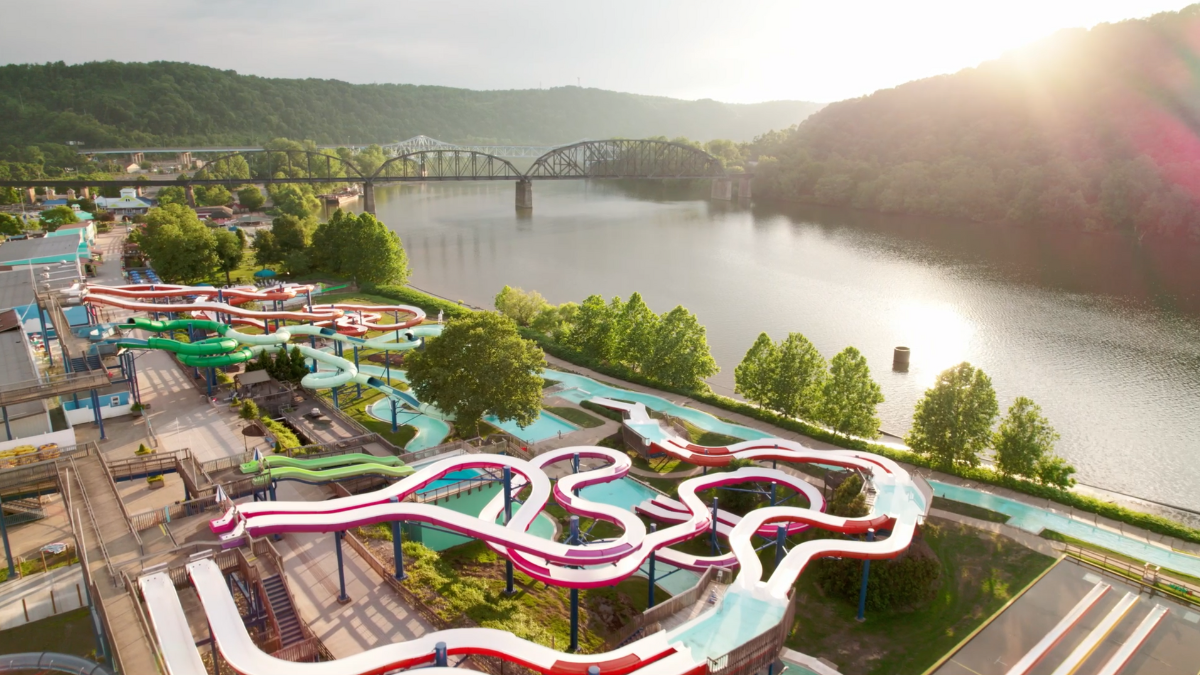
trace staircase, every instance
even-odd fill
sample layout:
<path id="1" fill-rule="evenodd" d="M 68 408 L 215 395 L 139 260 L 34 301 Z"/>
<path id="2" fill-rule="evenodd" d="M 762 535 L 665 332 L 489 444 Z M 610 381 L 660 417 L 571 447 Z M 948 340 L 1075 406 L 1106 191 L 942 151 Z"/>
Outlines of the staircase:
<path id="1" fill-rule="evenodd" d="M 23 499 L 3 502 L 3 509 L 5 513 L 5 522 L 10 526 L 35 521 L 45 518 L 45 512 L 38 499 Z"/>
<path id="2" fill-rule="evenodd" d="M 272 609 L 279 626 L 282 648 L 305 640 L 299 619 L 279 575 L 276 574 L 262 579 L 263 586 L 267 595 L 267 601 Z"/>

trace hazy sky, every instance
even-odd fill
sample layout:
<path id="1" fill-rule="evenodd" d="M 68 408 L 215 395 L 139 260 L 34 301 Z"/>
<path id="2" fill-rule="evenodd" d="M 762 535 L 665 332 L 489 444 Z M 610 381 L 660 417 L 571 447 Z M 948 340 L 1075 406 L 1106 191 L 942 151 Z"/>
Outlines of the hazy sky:
<path id="1" fill-rule="evenodd" d="M 986 3 L 979 0 L 853 2 L 793 0 L 537 0 L 329 1 L 301 0 L 0 0 L 5 31 L 0 43 L 0 63 L 107 60 L 138 61 L 167 60 L 186 61 L 263 76 L 333 78 L 357 83 L 380 82 L 432 84 L 479 89 L 537 88 L 574 84 L 629 92 L 739 102 L 787 99 L 830 101 L 861 95 L 907 81 L 968 67 L 1061 29 L 1144 16 L 1185 6 L 1181 0 L 1012 0 Z"/>

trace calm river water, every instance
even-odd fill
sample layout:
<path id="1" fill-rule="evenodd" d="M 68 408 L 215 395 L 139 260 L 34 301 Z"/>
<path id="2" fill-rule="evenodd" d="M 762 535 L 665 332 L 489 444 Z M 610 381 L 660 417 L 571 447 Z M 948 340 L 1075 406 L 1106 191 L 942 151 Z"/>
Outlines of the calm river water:
<path id="1" fill-rule="evenodd" d="M 807 336 L 827 358 L 852 344 L 866 355 L 887 399 L 879 411 L 886 431 L 902 434 L 909 428 L 914 404 L 940 371 L 966 359 L 992 376 L 1003 410 L 1019 394 L 1036 400 L 1062 435 L 1058 450 L 1079 469 L 1081 482 L 1200 510 L 1200 253 L 1174 246 L 1155 254 L 1107 236 L 1071 236 L 1060 241 L 1025 231 L 757 202 L 753 207 L 672 196 L 667 187 L 646 183 L 631 188 L 608 183 L 536 181 L 532 214 L 516 214 L 511 182 L 395 186 L 378 192 L 378 216 L 401 235 L 412 265 L 414 286 L 485 307 L 504 284 L 538 290 L 552 302 L 579 301 L 591 293 L 626 296 L 638 290 L 656 312 L 682 304 L 698 315 L 722 371 L 710 381 L 719 393 L 732 394 L 734 368 L 760 331 L 778 339 L 795 330 Z M 906 374 L 891 371 L 892 348 L 899 345 L 912 347 L 912 366 Z"/>

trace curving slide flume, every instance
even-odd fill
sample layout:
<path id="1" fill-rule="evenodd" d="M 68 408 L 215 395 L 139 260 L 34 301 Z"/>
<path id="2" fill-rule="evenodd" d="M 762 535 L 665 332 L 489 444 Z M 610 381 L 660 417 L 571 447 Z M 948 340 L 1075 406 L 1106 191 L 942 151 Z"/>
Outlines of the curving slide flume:
<path id="1" fill-rule="evenodd" d="M 408 466 L 391 466 L 375 463 L 358 463 L 347 465 L 337 466 L 325 469 L 312 469 L 285 467 L 270 469 L 254 476 L 252 483 L 257 486 L 269 485 L 273 482 L 289 480 L 317 485 L 340 480 L 368 476 L 374 476 L 392 478 L 401 478 L 411 475 L 414 470 Z"/>
<path id="2" fill-rule="evenodd" d="M 395 467 L 405 464 L 399 457 L 380 457 L 363 453 L 348 453 L 340 455 L 312 458 L 291 457 L 286 455 L 268 455 L 259 460 L 254 460 L 241 464 L 239 468 L 243 474 L 253 474 L 265 469 L 296 468 L 311 470 L 321 470 L 351 464 L 377 464 Z"/>

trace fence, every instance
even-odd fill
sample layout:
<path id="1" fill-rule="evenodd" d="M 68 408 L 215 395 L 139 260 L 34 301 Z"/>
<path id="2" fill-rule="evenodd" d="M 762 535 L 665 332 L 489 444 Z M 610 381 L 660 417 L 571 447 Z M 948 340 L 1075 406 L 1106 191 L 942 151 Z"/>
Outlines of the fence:
<path id="1" fill-rule="evenodd" d="M 654 626 L 677 612 L 682 611 L 691 607 L 702 598 L 703 592 L 713 580 L 718 568 L 710 567 L 701 576 L 694 586 L 660 604 L 646 610 L 641 614 L 636 616 L 616 633 L 610 636 L 607 642 L 608 649 L 614 649 L 622 644 L 640 630 L 646 629 L 648 633 L 655 632 Z"/>
<path id="2" fill-rule="evenodd" d="M 729 675 L 754 673 L 774 662 L 777 658 L 791 629 L 794 618 L 796 599 L 796 595 L 794 591 L 790 598 L 783 618 L 780 623 L 758 636 L 722 656 L 708 659 L 708 675 Z"/>
<path id="3" fill-rule="evenodd" d="M 1065 553 L 1073 558 L 1091 566 L 1116 574 L 1145 588 L 1200 607 L 1200 587 L 1193 583 L 1173 577 L 1169 574 L 1163 574 L 1160 567 L 1149 564 L 1139 565 L 1133 564 L 1123 559 L 1111 557 L 1105 554 L 1068 543 L 1065 548 Z"/>
<path id="4" fill-rule="evenodd" d="M 169 523 L 173 520 L 200 514 L 210 510 L 217 510 L 218 506 L 212 497 L 204 497 L 188 501 L 180 502 L 149 511 L 137 513 L 129 516 L 130 525 L 137 532 L 145 531 L 161 524 Z"/>

